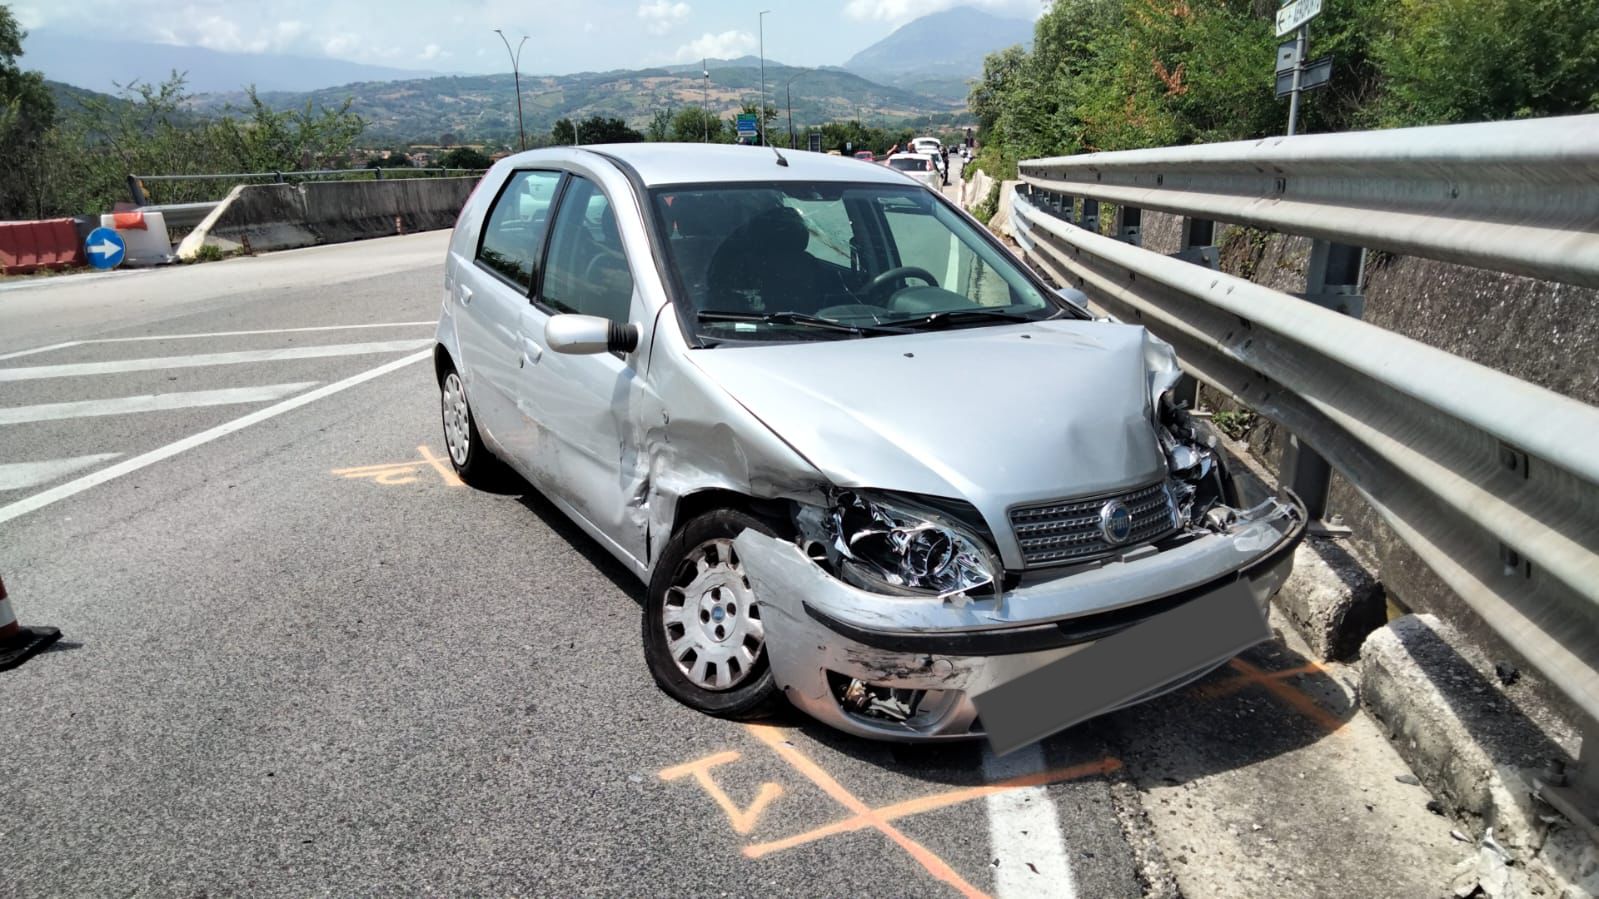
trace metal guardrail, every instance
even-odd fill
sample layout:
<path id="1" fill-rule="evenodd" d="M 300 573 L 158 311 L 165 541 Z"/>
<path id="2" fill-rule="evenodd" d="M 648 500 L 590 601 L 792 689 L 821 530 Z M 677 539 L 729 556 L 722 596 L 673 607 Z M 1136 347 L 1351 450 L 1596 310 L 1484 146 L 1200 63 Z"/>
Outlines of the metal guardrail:
<path id="1" fill-rule="evenodd" d="M 1278 422 L 1331 463 L 1448 586 L 1590 717 L 1584 757 L 1599 746 L 1599 559 L 1599 409 L 1358 320 L 1361 246 L 1599 287 L 1599 115 L 1529 121 L 1339 134 L 1023 161 L 1013 220 L 1025 254 L 1059 283 L 1078 286 L 1119 318 L 1142 323 L 1175 346 L 1186 370 Z M 1316 238 L 1306 301 L 1215 270 L 1216 219 Z M 1138 248 L 1142 208 L 1184 216 L 1184 252 L 1173 258 Z M 1099 202 L 1118 203 L 1112 237 L 1099 234 Z"/>
<path id="2" fill-rule="evenodd" d="M 269 181 L 276 183 L 317 178 L 340 177 L 346 178 L 371 176 L 372 180 L 398 180 L 432 176 L 447 177 L 453 173 L 463 176 L 483 174 L 488 169 L 436 168 L 417 168 L 406 166 L 383 168 L 335 169 L 233 173 L 146 175 L 128 174 L 127 183 L 134 204 L 141 207 L 150 205 L 145 183 L 196 181 Z"/>

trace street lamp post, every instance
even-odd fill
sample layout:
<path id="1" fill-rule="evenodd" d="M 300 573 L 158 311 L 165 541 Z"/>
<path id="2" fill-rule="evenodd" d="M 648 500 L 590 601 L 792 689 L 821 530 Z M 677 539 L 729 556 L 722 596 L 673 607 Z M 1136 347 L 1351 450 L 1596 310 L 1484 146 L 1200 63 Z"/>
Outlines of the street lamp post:
<path id="1" fill-rule="evenodd" d="M 758 17 L 760 64 L 761 97 L 758 121 L 760 125 L 760 138 L 763 146 L 769 145 L 766 132 L 765 120 L 766 98 L 766 85 L 764 75 L 764 17 L 771 10 L 761 10 Z"/>
<path id="2" fill-rule="evenodd" d="M 709 142 L 708 94 L 709 76 L 708 65 L 708 59 L 702 57 L 702 76 L 703 80 L 702 95 L 702 123 L 704 127 L 704 142 Z"/>
<path id="3" fill-rule="evenodd" d="M 802 72 L 789 78 L 785 83 L 785 97 L 787 109 L 788 127 L 790 138 L 790 145 L 791 149 L 797 149 L 792 113 L 792 103 L 790 90 L 790 86 L 794 80 L 804 76 L 807 72 Z"/>
<path id="4" fill-rule="evenodd" d="M 523 115 L 522 98 L 519 79 L 519 56 L 522 48 L 528 38 L 525 34 L 518 45 L 515 52 L 512 52 L 507 38 L 500 29 L 494 29 L 495 33 L 501 36 L 513 64 L 513 71 L 517 100 L 519 135 L 519 149 L 526 151 L 525 129 L 523 122 Z"/>

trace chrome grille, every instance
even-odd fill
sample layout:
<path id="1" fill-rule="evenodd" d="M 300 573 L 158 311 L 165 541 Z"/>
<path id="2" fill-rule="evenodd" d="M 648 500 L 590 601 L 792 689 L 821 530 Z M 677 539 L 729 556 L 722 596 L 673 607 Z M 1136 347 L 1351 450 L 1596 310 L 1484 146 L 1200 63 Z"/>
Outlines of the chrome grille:
<path id="1" fill-rule="evenodd" d="M 1010 523 L 1023 555 L 1024 565 L 1029 567 L 1087 561 L 1164 536 L 1175 529 L 1172 499 L 1164 481 L 1133 491 L 1084 499 L 1064 500 L 1015 508 L 1009 512 Z M 1132 515 L 1132 528 L 1128 540 L 1112 545 L 1103 537 L 1100 527 L 1100 512 L 1104 504 L 1119 499 Z"/>

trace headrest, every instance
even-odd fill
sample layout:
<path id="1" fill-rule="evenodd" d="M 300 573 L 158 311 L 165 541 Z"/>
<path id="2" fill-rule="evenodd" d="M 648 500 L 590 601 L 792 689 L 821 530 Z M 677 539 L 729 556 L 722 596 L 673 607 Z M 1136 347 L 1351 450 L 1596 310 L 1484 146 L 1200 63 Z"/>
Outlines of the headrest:
<path id="1" fill-rule="evenodd" d="M 766 252 L 792 253 L 803 252 L 809 243 L 809 232 L 800 213 L 791 207 L 779 206 L 764 211 L 754 217 L 745 228 L 749 238 L 759 243 Z"/>

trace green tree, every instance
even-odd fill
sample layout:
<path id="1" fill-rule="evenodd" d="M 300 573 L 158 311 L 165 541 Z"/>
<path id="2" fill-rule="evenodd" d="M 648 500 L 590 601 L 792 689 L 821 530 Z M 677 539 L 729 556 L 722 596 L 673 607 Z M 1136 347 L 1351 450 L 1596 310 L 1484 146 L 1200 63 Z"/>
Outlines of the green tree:
<path id="1" fill-rule="evenodd" d="M 46 214 L 42 152 L 55 117 L 55 105 L 40 73 L 23 71 L 18 61 L 22 54 L 22 41 L 26 35 L 8 7 L 0 6 L 0 161 L 0 220 L 41 217 Z"/>
<path id="2" fill-rule="evenodd" d="M 561 118 L 555 124 L 551 133 L 551 142 L 555 145 L 570 145 L 578 142 L 574 138 L 580 139 L 583 144 L 596 144 L 641 142 L 645 139 L 643 134 L 627 126 L 624 119 L 594 115 L 578 124 L 578 132 L 575 136 L 573 122 L 568 118 Z"/>
<path id="3" fill-rule="evenodd" d="M 673 116 L 668 108 L 655 109 L 645 131 L 646 139 L 652 142 L 662 142 L 670 139 Z"/>
<path id="4" fill-rule="evenodd" d="M 465 169 L 488 169 L 492 164 L 492 160 L 481 152 L 469 147 L 457 147 L 442 156 L 438 162 L 439 167 Z"/>
<path id="5" fill-rule="evenodd" d="M 677 142 L 724 142 L 728 141 L 727 132 L 721 119 L 699 106 L 684 106 L 672 115 L 669 133 L 669 140 Z"/>

